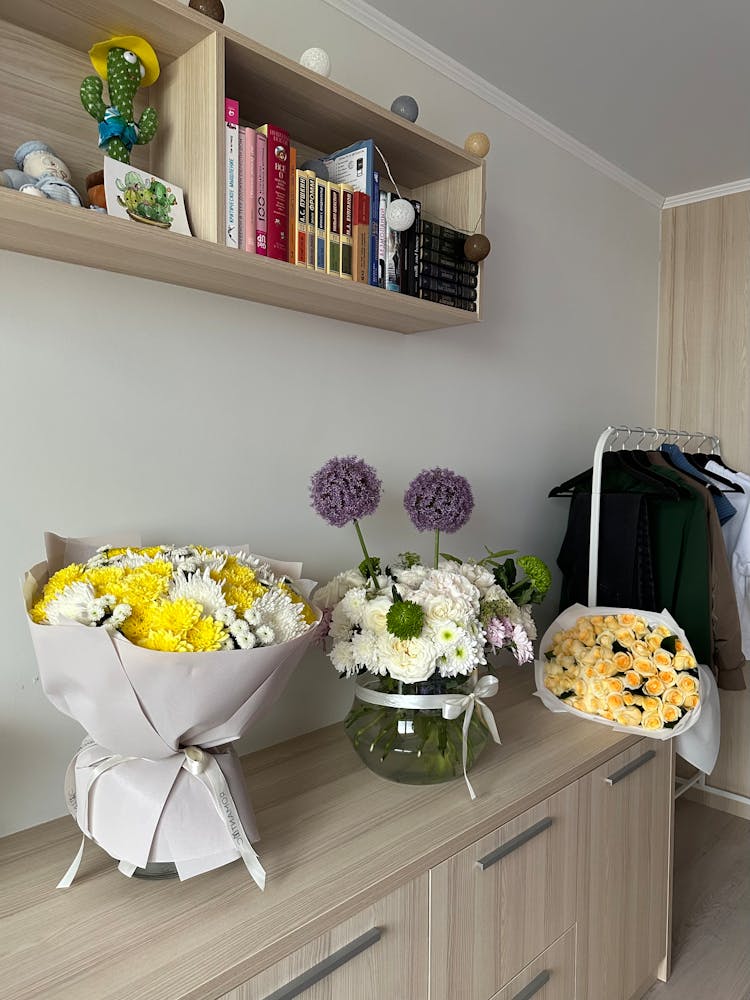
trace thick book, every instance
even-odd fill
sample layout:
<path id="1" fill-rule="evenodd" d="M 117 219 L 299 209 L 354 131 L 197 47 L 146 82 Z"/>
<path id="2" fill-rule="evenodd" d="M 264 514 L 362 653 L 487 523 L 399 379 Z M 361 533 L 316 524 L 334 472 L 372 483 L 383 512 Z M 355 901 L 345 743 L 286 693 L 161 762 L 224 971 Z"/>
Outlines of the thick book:
<path id="1" fill-rule="evenodd" d="M 340 236 L 341 244 L 340 267 L 340 275 L 342 279 L 353 280 L 353 248 L 354 226 L 354 215 L 353 202 L 354 192 L 351 186 L 347 184 L 340 184 L 341 231 Z"/>
<path id="2" fill-rule="evenodd" d="M 262 132 L 256 132 L 256 253 L 267 257 L 267 137 Z"/>
<path id="3" fill-rule="evenodd" d="M 420 268 L 417 273 L 432 279 L 440 280 L 475 289 L 478 285 L 478 278 L 476 274 L 467 273 L 456 269 L 450 265 L 437 263 L 423 262 Z"/>
<path id="4" fill-rule="evenodd" d="M 295 210 L 296 221 L 295 226 L 296 246 L 294 263 L 298 266 L 307 267 L 308 225 L 307 213 L 308 183 L 307 171 L 295 170 L 295 187 L 296 191 Z"/>
<path id="5" fill-rule="evenodd" d="M 420 265 L 422 269 L 430 265 L 434 265 L 452 270 L 457 273 L 472 275 L 478 275 L 478 263 L 469 261 L 463 257 L 463 250 L 460 257 L 456 256 L 455 252 L 443 253 L 431 249 L 425 245 L 424 237 L 420 241 L 421 252 L 420 257 Z"/>
<path id="6" fill-rule="evenodd" d="M 421 201 L 414 199 L 409 199 L 415 211 L 415 218 L 413 224 L 405 231 L 401 233 L 402 252 L 401 257 L 401 293 L 413 296 L 418 296 L 419 254 L 419 234 L 421 230 Z"/>
<path id="7" fill-rule="evenodd" d="M 368 196 L 361 192 L 354 192 L 353 199 L 353 277 L 355 281 L 370 284 L 370 208 Z"/>
<path id="8" fill-rule="evenodd" d="M 241 170 L 243 181 L 241 193 L 241 198 L 243 221 L 244 243 L 241 244 L 246 252 L 256 253 L 256 228 L 257 218 L 256 195 L 256 134 L 253 128 L 243 127 L 241 133 L 241 139 L 244 134 L 244 142 L 241 152 Z"/>
<path id="9" fill-rule="evenodd" d="M 437 236 L 443 239 L 458 241 L 462 243 L 465 241 L 469 234 L 441 224 L 435 223 L 425 218 L 423 225 L 424 234 L 430 236 Z"/>
<path id="10" fill-rule="evenodd" d="M 380 224 L 380 175 L 376 169 L 373 173 L 373 189 L 370 201 L 371 228 L 370 233 L 370 284 L 376 287 L 379 285 L 379 268 L 378 255 Z"/>
<path id="11" fill-rule="evenodd" d="M 378 286 L 385 289 L 386 285 L 387 230 L 386 214 L 388 203 L 388 193 L 381 191 L 379 194 L 379 218 L 378 241 L 377 255 L 378 259 Z"/>
<path id="12" fill-rule="evenodd" d="M 324 161 L 328 169 L 330 180 L 335 183 L 350 184 L 354 191 L 366 193 L 371 200 L 371 253 L 372 257 L 377 253 L 378 233 L 378 213 L 375 206 L 376 188 L 379 183 L 379 176 L 375 168 L 375 148 L 373 139 L 366 139 L 355 143 L 326 157 Z M 378 271 L 373 270 L 369 284 L 378 285 Z"/>
<path id="13" fill-rule="evenodd" d="M 327 272 L 340 278 L 341 266 L 341 188 L 339 184 L 332 182 L 328 182 L 328 216 L 327 237 L 328 241 Z"/>
<path id="14" fill-rule="evenodd" d="M 239 105 L 237 101 L 227 98 L 225 102 L 225 238 L 226 246 L 233 248 L 239 248 Z"/>
<path id="15" fill-rule="evenodd" d="M 265 124 L 258 129 L 258 133 L 266 137 L 267 229 L 267 256 L 277 260 L 288 262 L 289 256 L 289 170 L 290 148 L 289 135 L 286 130 L 272 124 Z"/>
<path id="16" fill-rule="evenodd" d="M 477 303 L 473 301 L 469 301 L 455 296 L 427 290 L 420 291 L 420 297 L 426 300 L 435 302 L 472 312 L 477 312 Z"/>
<path id="17" fill-rule="evenodd" d="M 290 146 L 289 157 L 288 184 L 289 193 L 288 200 L 288 262 L 296 265 L 297 245 L 297 197 L 298 191 L 296 181 L 296 172 L 297 154 L 296 147 Z"/>
<path id="18" fill-rule="evenodd" d="M 475 301 L 477 298 L 477 289 L 464 286 L 453 282 L 436 279 L 421 275 L 419 279 L 419 286 L 421 290 L 427 290 L 450 295 L 470 301 Z"/>
<path id="19" fill-rule="evenodd" d="M 328 187 L 330 182 L 316 178 L 315 185 L 315 237 L 316 241 L 315 258 L 315 271 L 327 272 L 328 242 Z"/>
<path id="20" fill-rule="evenodd" d="M 402 232 L 391 228 L 388 224 L 386 218 L 386 289 L 397 293 L 401 291 L 402 263 Z M 395 195 L 389 194 L 388 203 L 396 199 Z"/>
<path id="21" fill-rule="evenodd" d="M 316 269 L 317 248 L 316 237 L 316 222 L 317 218 L 316 207 L 316 198 L 317 178 L 313 170 L 307 170 L 305 173 L 308 185 L 307 194 L 307 256 L 306 265 L 308 269 Z"/>

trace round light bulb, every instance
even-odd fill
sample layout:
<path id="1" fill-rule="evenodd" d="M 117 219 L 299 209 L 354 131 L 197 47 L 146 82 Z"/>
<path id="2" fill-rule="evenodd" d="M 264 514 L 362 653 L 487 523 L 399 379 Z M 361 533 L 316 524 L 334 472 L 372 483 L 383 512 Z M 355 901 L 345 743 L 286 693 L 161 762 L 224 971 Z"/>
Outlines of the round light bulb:
<path id="1" fill-rule="evenodd" d="M 395 231 L 404 231 L 410 228 L 413 224 L 415 220 L 415 211 L 413 205 L 408 201 L 400 198 L 390 202 L 386 213 L 386 217 L 389 227 Z"/>
<path id="2" fill-rule="evenodd" d="M 310 70 L 326 78 L 330 76 L 331 68 L 331 64 L 330 57 L 324 49 L 317 47 L 312 47 L 305 50 L 299 60 L 301 65 Z"/>

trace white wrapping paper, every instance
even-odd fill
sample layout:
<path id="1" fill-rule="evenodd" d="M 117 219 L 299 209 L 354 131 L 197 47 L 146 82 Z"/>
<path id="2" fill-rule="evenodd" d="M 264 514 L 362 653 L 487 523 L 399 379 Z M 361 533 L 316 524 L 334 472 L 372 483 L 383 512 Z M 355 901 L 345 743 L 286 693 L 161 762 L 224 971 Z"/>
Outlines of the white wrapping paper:
<path id="1" fill-rule="evenodd" d="M 544 686 L 546 653 L 551 649 L 554 635 L 575 625 L 576 620 L 582 616 L 632 614 L 642 617 L 651 625 L 664 624 L 692 651 L 686 635 L 667 610 L 660 613 L 627 608 L 597 607 L 591 608 L 576 604 L 562 612 L 548 628 L 540 642 L 539 657 L 535 662 L 535 674 L 536 694 L 551 711 L 568 713 L 582 719 L 604 725 L 630 735 L 659 740 L 676 739 L 676 752 L 694 766 L 708 774 L 712 771 L 718 756 L 720 737 L 720 705 L 716 682 L 710 670 L 704 665 L 698 664 L 700 700 L 698 706 L 687 714 L 671 729 L 649 731 L 634 727 L 624 727 L 610 721 L 574 708 L 558 698 Z"/>
<path id="2" fill-rule="evenodd" d="M 75 801 L 69 805 L 81 829 L 115 858 L 140 868 L 150 861 L 174 861 L 182 879 L 240 858 L 227 824 L 203 784 L 183 768 L 185 747 L 222 748 L 212 754 L 222 773 L 249 841 L 259 838 L 238 760 L 228 744 L 235 742 L 276 701 L 317 630 L 314 624 L 303 636 L 279 645 L 256 649 L 198 653 L 167 653 L 136 647 L 121 635 L 75 623 L 53 626 L 36 624 L 28 618 L 43 690 L 55 707 L 81 724 L 93 741 L 73 759 Z M 45 536 L 48 559 L 29 570 L 22 584 L 28 611 L 49 576 L 72 561 L 86 561 L 103 542 L 95 539 L 65 539 L 49 534 Z M 298 591 L 307 598 L 315 583 L 300 580 L 301 564 L 268 561 L 274 571 L 293 580 Z M 106 756 L 133 757 L 95 776 L 91 762 Z M 140 545 L 132 536 L 118 543 Z M 231 550 L 250 552 L 245 546 Z"/>

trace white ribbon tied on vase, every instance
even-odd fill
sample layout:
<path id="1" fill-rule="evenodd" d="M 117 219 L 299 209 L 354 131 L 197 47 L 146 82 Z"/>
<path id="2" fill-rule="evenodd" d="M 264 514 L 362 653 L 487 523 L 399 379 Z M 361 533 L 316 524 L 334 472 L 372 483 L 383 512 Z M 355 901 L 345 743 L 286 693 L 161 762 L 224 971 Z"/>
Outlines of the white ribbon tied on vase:
<path id="1" fill-rule="evenodd" d="M 471 719 L 475 710 L 479 711 L 495 742 L 500 746 L 501 742 L 494 715 L 482 699 L 492 697 L 498 692 L 498 679 L 490 674 L 479 679 L 472 691 L 466 694 L 414 695 L 389 694 L 358 685 L 355 688 L 356 697 L 361 701 L 385 707 L 405 709 L 430 710 L 440 709 L 445 720 L 454 720 L 464 715 L 462 730 L 462 754 L 463 772 L 467 788 L 472 800 L 476 799 L 476 794 L 467 774 L 468 736 Z"/>
<path id="2" fill-rule="evenodd" d="M 161 767 L 170 764 L 176 768 L 175 775 L 184 769 L 205 787 L 215 808 L 225 827 L 234 847 L 241 857 L 250 875 L 261 890 L 265 889 L 266 873 L 249 840 L 225 775 L 212 754 L 196 746 L 189 746 L 170 758 L 149 762 Z M 98 745 L 91 737 L 86 737 L 68 767 L 65 782 L 65 793 L 68 806 L 84 835 L 76 856 L 56 888 L 68 888 L 75 879 L 81 863 L 87 836 L 94 840 L 89 825 L 89 803 L 94 783 L 106 772 L 126 762 L 146 759 L 113 754 Z M 82 754 L 93 752 L 93 757 L 84 765 L 86 772 L 85 793 L 79 798 L 76 787 L 76 767 Z M 138 866 L 124 860 L 117 866 L 121 872 L 130 878 Z"/>

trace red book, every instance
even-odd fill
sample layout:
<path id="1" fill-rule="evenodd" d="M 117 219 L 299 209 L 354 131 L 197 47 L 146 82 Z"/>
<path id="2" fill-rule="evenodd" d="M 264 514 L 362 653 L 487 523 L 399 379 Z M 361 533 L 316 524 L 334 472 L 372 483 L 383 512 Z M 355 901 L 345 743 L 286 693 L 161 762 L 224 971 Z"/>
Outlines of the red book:
<path id="1" fill-rule="evenodd" d="M 290 149 L 289 136 L 286 130 L 274 125 L 268 124 L 258 129 L 258 133 L 266 138 L 267 226 L 267 257 L 288 262 L 289 258 L 289 171 Z"/>
<path id="2" fill-rule="evenodd" d="M 355 192 L 353 198 L 353 277 L 355 281 L 369 283 L 370 247 L 370 198 L 365 192 Z"/>
<path id="3" fill-rule="evenodd" d="M 267 256 L 267 140 L 265 134 L 257 133 L 256 138 L 256 254 Z"/>
<path id="4" fill-rule="evenodd" d="M 288 203 L 288 261 L 292 264 L 296 263 L 297 242 L 296 233 L 296 165 L 297 159 L 295 146 L 291 146 L 289 158 L 288 183 L 289 198 Z"/>

